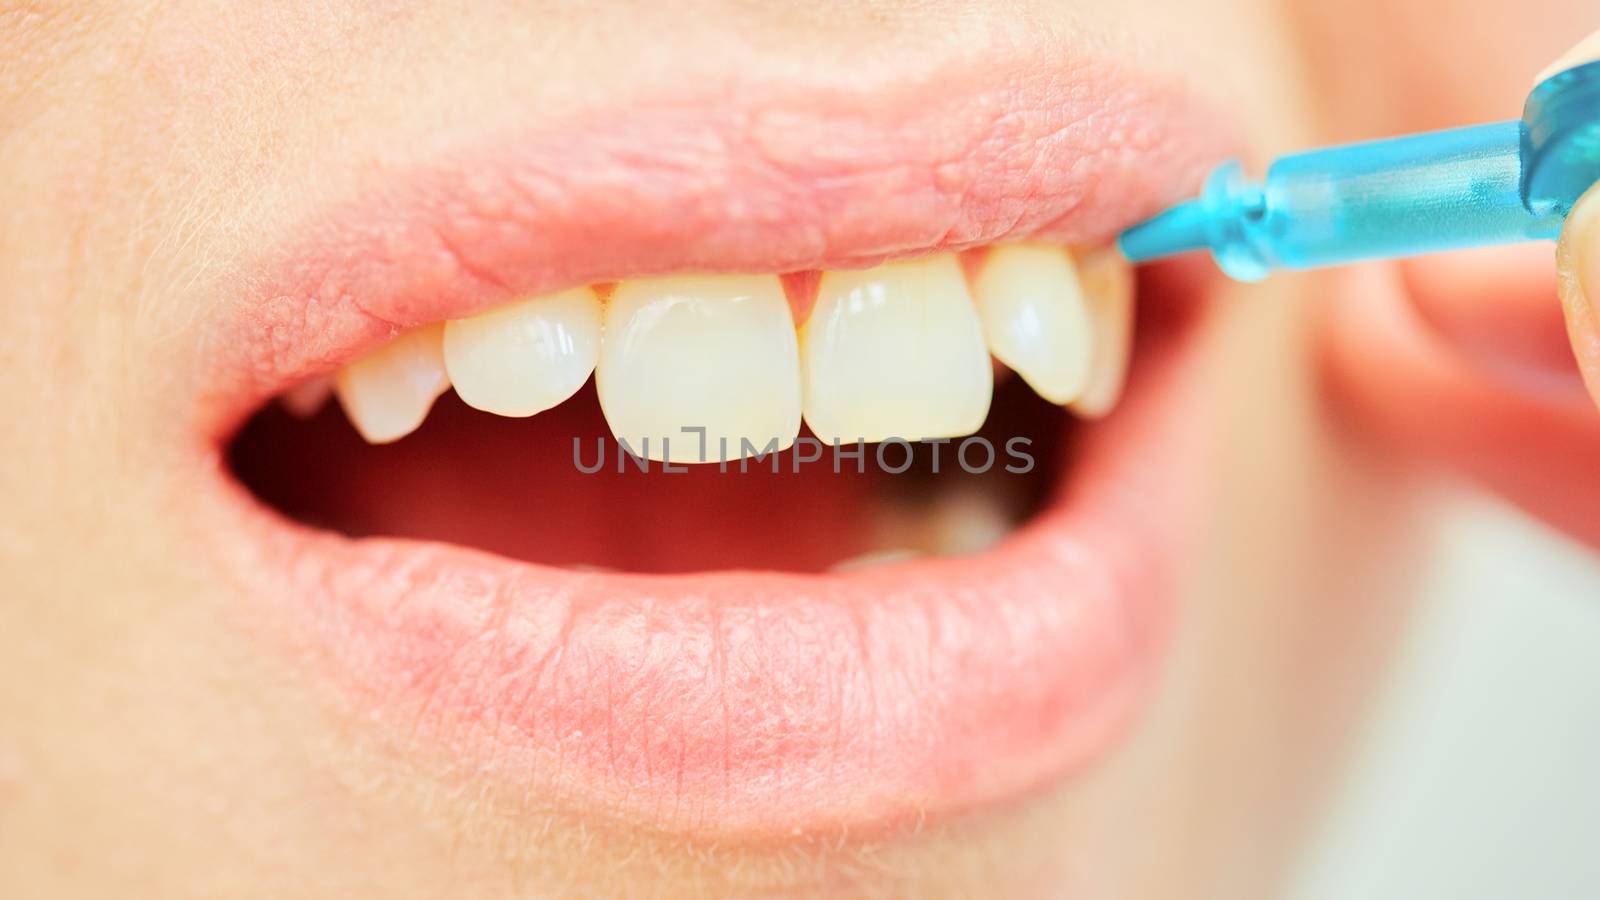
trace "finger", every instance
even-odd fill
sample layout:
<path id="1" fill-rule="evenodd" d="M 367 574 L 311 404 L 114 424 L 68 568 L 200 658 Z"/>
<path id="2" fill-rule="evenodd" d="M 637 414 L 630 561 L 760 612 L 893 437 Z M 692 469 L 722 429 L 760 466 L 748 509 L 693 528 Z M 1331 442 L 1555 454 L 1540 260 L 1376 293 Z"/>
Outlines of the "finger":
<path id="1" fill-rule="evenodd" d="M 1558 296 L 1557 277 L 1550 245 L 1543 242 L 1440 254 L 1406 262 L 1401 269 L 1404 290 L 1424 322 L 1471 361 L 1508 380 L 1519 381 L 1533 388 L 1580 390 L 1580 376 L 1570 351 Z"/>
<path id="2" fill-rule="evenodd" d="M 1600 31 L 1596 31 L 1553 63 L 1539 75 L 1536 81 L 1541 81 L 1563 70 L 1588 62 L 1600 59 Z"/>
<path id="3" fill-rule="evenodd" d="M 1558 265 L 1560 292 L 1571 348 L 1592 398 L 1600 406 L 1600 316 L 1596 310 L 1596 303 L 1600 303 L 1600 184 L 1576 204 L 1567 221 L 1558 250 Z M 1596 31 L 1565 54 L 1540 76 L 1541 80 L 1567 68 L 1600 59 L 1600 31 Z"/>
<path id="4" fill-rule="evenodd" d="M 1471 306 L 1474 298 L 1500 304 L 1498 296 L 1469 284 L 1422 273 L 1403 275 L 1401 267 L 1375 264 L 1333 274 L 1327 283 L 1333 294 L 1321 308 L 1329 319 L 1324 334 L 1329 388 L 1343 418 L 1402 451 L 1407 458 L 1445 466 L 1464 473 L 1551 524 L 1598 548 L 1600 541 L 1600 423 L 1567 355 L 1563 380 L 1559 366 L 1536 378 L 1537 368 L 1508 369 L 1484 363 L 1461 343 L 1433 324 L 1441 309 L 1448 315 Z M 1548 293 L 1535 303 L 1526 298 L 1512 305 L 1552 310 L 1555 299 Z M 1450 326 L 1474 330 L 1479 324 L 1456 320 Z M 1543 262 L 1547 288 L 1550 263 L 1547 254 Z M 1427 292 L 1453 294 L 1445 299 Z"/>
<path id="5" fill-rule="evenodd" d="M 1600 314 L 1595 307 L 1600 301 L 1600 184 L 1582 197 L 1568 218 L 1557 253 L 1562 305 L 1572 350 L 1593 399 L 1600 405 Z"/>

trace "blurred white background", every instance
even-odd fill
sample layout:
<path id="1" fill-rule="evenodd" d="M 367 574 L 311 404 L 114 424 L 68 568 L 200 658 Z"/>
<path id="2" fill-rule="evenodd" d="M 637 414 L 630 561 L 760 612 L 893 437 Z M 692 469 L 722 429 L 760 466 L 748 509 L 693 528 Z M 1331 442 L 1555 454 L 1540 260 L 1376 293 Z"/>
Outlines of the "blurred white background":
<path id="1" fill-rule="evenodd" d="M 1403 657 L 1371 721 L 1342 795 L 1310 855 L 1290 900 L 1576 900 L 1600 897 L 1600 555 L 1564 540 L 1518 513 L 1483 497 L 1452 499 L 1439 554 Z"/>

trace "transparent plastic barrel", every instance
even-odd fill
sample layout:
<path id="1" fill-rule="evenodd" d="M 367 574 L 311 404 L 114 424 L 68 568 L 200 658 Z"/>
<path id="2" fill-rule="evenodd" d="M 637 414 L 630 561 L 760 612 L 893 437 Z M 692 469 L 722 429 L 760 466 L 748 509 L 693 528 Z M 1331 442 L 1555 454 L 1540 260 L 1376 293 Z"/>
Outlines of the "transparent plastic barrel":
<path id="1" fill-rule="evenodd" d="M 1272 165 L 1262 186 L 1262 210 L 1244 226 L 1268 267 L 1311 268 L 1365 259 L 1415 255 L 1471 247 L 1554 237 L 1562 225 L 1560 217 L 1533 214 L 1523 202 L 1520 123 L 1513 121 L 1320 150 L 1282 158 Z"/>

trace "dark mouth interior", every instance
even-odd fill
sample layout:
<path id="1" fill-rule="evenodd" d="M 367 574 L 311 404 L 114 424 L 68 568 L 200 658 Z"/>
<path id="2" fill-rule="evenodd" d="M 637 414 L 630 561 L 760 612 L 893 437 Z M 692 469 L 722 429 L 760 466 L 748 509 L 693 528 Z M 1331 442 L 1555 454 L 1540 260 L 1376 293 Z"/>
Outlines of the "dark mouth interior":
<path id="1" fill-rule="evenodd" d="M 995 449 L 995 462 L 977 475 L 964 469 L 957 458 L 960 442 L 913 445 L 912 466 L 900 475 L 879 469 L 874 445 L 866 446 L 865 473 L 846 457 L 835 474 L 831 449 L 795 468 L 793 450 L 779 454 L 776 474 L 769 459 L 721 472 L 716 464 L 688 466 L 686 472 L 664 472 L 658 462 L 642 473 L 633 459 L 620 461 L 591 384 L 556 409 L 523 420 L 472 411 L 450 393 L 440 398 L 420 430 L 391 445 L 369 447 L 353 430 L 334 401 L 305 421 L 270 403 L 250 420 L 229 447 L 230 465 L 254 495 L 294 520 L 354 536 L 380 535 L 445 541 L 532 562 L 648 573 L 744 569 L 816 572 L 867 554 L 976 552 L 1039 510 L 1055 492 L 1075 427 L 1071 415 L 1037 397 L 1019 378 L 997 382 L 992 409 L 979 436 Z M 1021 437 L 1032 443 L 1014 446 L 1034 460 L 1031 472 L 1010 472 L 1023 461 L 1007 453 L 1007 443 Z M 581 471 L 574 459 L 574 438 L 584 467 L 595 465 L 600 442 L 606 446 L 605 466 L 592 474 Z M 905 447 L 888 446 L 884 452 L 887 464 L 897 469 L 905 459 Z M 983 469 L 988 454 L 976 445 L 965 456 L 973 469 Z"/>

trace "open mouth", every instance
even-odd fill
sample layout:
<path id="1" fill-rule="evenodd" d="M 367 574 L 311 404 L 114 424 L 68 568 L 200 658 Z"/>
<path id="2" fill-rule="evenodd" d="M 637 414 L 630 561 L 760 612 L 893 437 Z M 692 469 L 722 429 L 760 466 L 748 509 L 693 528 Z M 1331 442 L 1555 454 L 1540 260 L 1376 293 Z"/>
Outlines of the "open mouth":
<path id="1" fill-rule="evenodd" d="M 398 177 L 377 200 L 364 196 L 251 274 L 246 299 L 222 316 L 197 430 L 220 489 L 203 492 L 200 540 L 222 558 L 263 619 L 408 740 L 420 732 L 512 791 L 718 840 L 907 821 L 1016 796 L 1091 760 L 1109 745 L 1150 680 L 1188 534 L 1202 436 L 1190 286 L 1135 282 L 1106 239 L 1133 219 L 1174 198 L 1216 159 L 1215 130 L 1180 98 L 1104 72 L 1030 82 L 1012 72 L 955 73 L 936 113 L 883 98 L 743 98 L 769 118 L 697 106 L 689 143 L 657 111 L 585 132 L 591 153 L 534 134 Z"/>
<path id="2" fill-rule="evenodd" d="M 533 562 L 578 569 L 660 573 L 750 569 L 797 572 L 833 571 L 984 551 L 1046 506 L 1063 466 L 1072 423 L 1110 414 L 1122 393 L 1133 343 L 1133 284 L 1126 265 L 1105 250 L 1088 258 L 1045 244 L 1014 244 L 992 251 L 940 255 L 850 272 L 647 278 L 514 301 L 471 317 L 409 330 L 331 376 L 304 382 L 258 413 L 231 445 L 232 467 L 254 493 L 293 518 L 355 536 L 383 535 L 447 541 Z"/>

